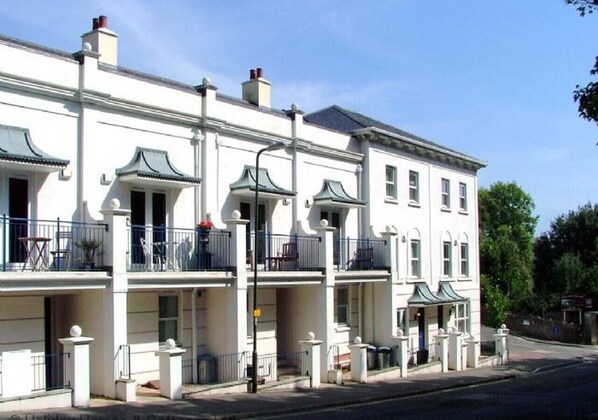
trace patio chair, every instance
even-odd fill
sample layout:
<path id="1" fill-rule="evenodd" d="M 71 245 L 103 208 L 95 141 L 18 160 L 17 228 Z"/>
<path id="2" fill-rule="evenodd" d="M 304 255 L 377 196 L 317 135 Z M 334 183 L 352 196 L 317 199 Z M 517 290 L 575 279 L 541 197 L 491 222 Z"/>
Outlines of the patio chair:
<path id="1" fill-rule="evenodd" d="M 140 239 L 140 244 L 144 255 L 145 267 L 145 271 L 153 271 L 153 266 L 154 258 L 157 258 L 159 266 L 162 267 L 163 265 L 162 255 L 159 253 L 155 254 L 153 253 L 150 245 L 142 236 Z"/>
<path id="2" fill-rule="evenodd" d="M 62 271 L 65 266 L 67 272 L 70 270 L 73 252 L 72 248 L 73 244 L 73 234 L 71 230 L 66 231 L 58 231 L 56 234 L 56 249 L 49 252 L 52 256 L 54 264 L 56 270 Z"/>

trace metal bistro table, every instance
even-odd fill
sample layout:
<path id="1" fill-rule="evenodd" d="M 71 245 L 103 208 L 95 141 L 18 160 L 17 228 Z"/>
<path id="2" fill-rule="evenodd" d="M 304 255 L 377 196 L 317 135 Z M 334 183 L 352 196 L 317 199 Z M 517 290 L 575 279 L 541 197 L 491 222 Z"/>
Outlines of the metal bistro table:
<path id="1" fill-rule="evenodd" d="M 47 270 L 49 269 L 48 253 L 47 245 L 53 239 L 45 237 L 21 237 L 17 239 L 24 245 L 26 252 L 26 257 L 22 269 L 24 271 L 28 261 L 31 266 L 32 271 Z"/>

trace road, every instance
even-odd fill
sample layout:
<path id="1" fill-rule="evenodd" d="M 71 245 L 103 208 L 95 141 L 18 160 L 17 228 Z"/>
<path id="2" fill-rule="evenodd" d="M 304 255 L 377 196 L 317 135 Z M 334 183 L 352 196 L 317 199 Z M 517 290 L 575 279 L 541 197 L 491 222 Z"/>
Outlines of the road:
<path id="1" fill-rule="evenodd" d="M 590 363 L 572 365 L 503 382 L 458 389 L 415 397 L 401 398 L 370 404 L 359 404 L 332 409 L 306 412 L 284 417 L 289 418 L 329 419 L 333 418 L 354 419 L 375 418 L 379 419 L 394 418 L 408 419 L 429 418 L 456 419 L 479 418 L 486 420 L 490 419 L 583 418 L 598 418 L 598 360 L 594 360 Z"/>

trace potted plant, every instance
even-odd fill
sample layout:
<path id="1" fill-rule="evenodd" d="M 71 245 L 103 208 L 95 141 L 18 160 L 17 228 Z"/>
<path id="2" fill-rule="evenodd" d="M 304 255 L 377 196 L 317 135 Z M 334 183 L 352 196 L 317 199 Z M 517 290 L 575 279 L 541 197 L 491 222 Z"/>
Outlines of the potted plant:
<path id="1" fill-rule="evenodd" d="M 83 264 L 87 270 L 93 268 L 95 263 L 95 254 L 97 249 L 102 245 L 102 241 L 92 238 L 90 239 L 84 238 L 75 243 L 76 246 L 83 251 Z"/>

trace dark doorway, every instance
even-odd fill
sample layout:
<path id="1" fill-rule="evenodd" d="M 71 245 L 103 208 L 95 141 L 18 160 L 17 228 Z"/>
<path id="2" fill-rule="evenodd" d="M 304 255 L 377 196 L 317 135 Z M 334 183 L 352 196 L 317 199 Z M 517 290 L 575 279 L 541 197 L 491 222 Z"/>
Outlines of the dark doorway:
<path id="1" fill-rule="evenodd" d="M 141 238 L 145 239 L 145 226 L 146 222 L 145 203 L 145 192 L 139 191 L 131 191 L 131 242 L 130 246 L 131 250 L 131 262 L 135 264 L 144 264 L 144 254 L 140 240 Z"/>
<path id="2" fill-rule="evenodd" d="M 338 229 L 334 232 L 333 241 L 333 264 L 337 266 L 340 262 L 340 249 L 341 227 L 341 220 L 339 212 L 325 211 L 321 211 L 320 220 L 326 219 L 329 223 L 329 226 Z"/>
<path id="3" fill-rule="evenodd" d="M 28 236 L 28 179 L 10 178 L 9 181 L 9 242 L 9 262 L 24 262 L 26 255 L 25 249 L 17 238 Z"/>

